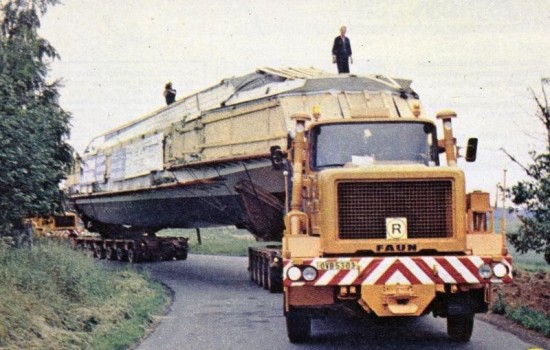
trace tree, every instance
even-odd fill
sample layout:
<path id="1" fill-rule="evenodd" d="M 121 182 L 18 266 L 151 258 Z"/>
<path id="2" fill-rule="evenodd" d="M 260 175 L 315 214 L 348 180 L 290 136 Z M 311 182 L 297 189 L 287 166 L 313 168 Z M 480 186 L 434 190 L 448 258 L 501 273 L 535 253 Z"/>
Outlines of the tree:
<path id="1" fill-rule="evenodd" d="M 524 166 L 506 151 L 505 152 L 516 164 L 520 165 L 527 175 L 528 179 L 520 182 L 513 186 L 510 192 L 513 203 L 523 210 L 520 216 L 521 226 L 517 231 L 509 235 L 510 241 L 519 252 L 524 253 L 531 250 L 544 255 L 546 262 L 550 264 L 550 107 L 548 103 L 548 96 L 545 87 L 550 86 L 550 79 L 541 79 L 542 98 L 537 97 L 536 93 L 531 89 L 537 108 L 536 116 L 545 127 L 547 145 L 544 153 L 530 152 L 532 164 Z"/>
<path id="2" fill-rule="evenodd" d="M 59 56 L 50 43 L 38 35 L 37 31 L 40 26 L 39 17 L 45 14 L 48 6 L 57 4 L 59 0 L 12 0 L 7 2 L 3 1 L 0 10 L 0 236 L 22 228 L 22 218 L 39 215 L 49 215 L 61 209 L 62 194 L 59 189 L 59 184 L 66 176 L 71 164 L 72 149 L 66 142 L 70 132 L 70 115 L 61 108 L 58 102 L 60 81 L 46 82 L 50 62 Z"/>

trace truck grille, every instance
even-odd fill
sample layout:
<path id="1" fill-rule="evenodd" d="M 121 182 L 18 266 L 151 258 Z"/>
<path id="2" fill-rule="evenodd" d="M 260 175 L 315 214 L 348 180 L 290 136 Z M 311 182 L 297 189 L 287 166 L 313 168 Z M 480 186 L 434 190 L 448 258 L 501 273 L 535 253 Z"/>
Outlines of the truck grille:
<path id="1" fill-rule="evenodd" d="M 436 238 L 451 237 L 453 228 L 452 182 L 448 180 L 440 180 L 438 181 L 407 181 L 393 182 L 387 181 L 365 182 L 342 182 L 337 185 L 338 195 L 338 222 L 340 239 L 386 239 L 386 218 L 407 217 L 408 233 L 408 238 Z"/>

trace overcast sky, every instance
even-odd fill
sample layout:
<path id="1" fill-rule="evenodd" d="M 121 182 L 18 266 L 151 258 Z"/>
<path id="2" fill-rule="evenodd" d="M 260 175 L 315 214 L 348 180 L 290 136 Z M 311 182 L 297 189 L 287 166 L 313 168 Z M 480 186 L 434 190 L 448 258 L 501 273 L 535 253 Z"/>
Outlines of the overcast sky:
<path id="1" fill-rule="evenodd" d="M 465 145 L 467 137 L 479 137 L 478 161 L 474 163 L 458 162 L 466 171 L 469 190 L 480 189 L 494 193 L 496 184 L 502 181 L 502 170 L 508 168 L 508 184 L 524 177 L 523 173 L 499 149 L 503 147 L 526 163 L 529 149 L 544 150 L 543 127 L 534 117 L 535 107 L 529 87 L 540 93 L 540 78 L 550 76 L 550 2 L 545 0 L 500 1 L 372 1 L 304 0 L 300 1 L 126 0 L 63 0 L 63 4 L 52 8 L 42 20 L 41 33 L 58 51 L 62 59 L 53 63 L 51 78 L 63 78 L 65 87 L 61 89 L 61 106 L 73 115 L 71 144 L 81 153 L 92 137 L 163 106 L 162 90 L 165 83 L 171 80 L 181 97 L 220 82 L 224 78 L 249 73 L 260 67 L 313 67 L 335 72 L 337 68 L 331 62 L 331 45 L 341 25 L 347 25 L 355 60 L 350 71 L 357 74 L 384 74 L 413 80 L 413 86 L 431 117 L 442 108 L 455 108 L 459 118 L 453 123 L 459 143 Z"/>

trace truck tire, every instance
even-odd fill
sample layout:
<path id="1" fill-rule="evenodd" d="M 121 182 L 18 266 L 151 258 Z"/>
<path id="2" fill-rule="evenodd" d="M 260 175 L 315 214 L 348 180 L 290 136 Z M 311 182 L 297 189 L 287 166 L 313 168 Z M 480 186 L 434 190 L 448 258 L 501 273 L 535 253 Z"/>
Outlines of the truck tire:
<path id="1" fill-rule="evenodd" d="M 286 319 L 287 333 L 289 340 L 293 343 L 304 343 L 309 341 L 311 337 L 311 318 L 306 315 L 295 312 L 297 311 L 290 310 L 286 315 Z"/>
<path id="2" fill-rule="evenodd" d="M 470 339 L 473 331 L 474 319 L 474 315 L 473 314 L 469 315 L 451 315 L 447 316 L 447 332 L 449 337 L 454 340 L 460 342 L 468 342 Z"/>

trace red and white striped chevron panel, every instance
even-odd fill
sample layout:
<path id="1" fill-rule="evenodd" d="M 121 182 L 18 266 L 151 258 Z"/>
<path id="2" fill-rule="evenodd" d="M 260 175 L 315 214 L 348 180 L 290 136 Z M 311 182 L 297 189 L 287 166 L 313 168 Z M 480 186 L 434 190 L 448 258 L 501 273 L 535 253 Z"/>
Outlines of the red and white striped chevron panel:
<path id="1" fill-rule="evenodd" d="M 493 262 L 490 257 L 468 256 L 424 256 L 422 257 L 376 257 L 354 258 L 324 258 L 306 259 L 301 266 L 314 266 L 318 271 L 318 277 L 313 281 L 309 282 L 301 281 L 293 282 L 287 278 L 287 271 L 292 265 L 290 260 L 284 260 L 284 286 L 299 286 L 303 285 L 318 286 L 371 285 L 400 284 L 421 285 L 448 284 L 474 284 L 497 283 L 512 283 L 512 266 L 510 256 L 501 261 L 508 269 L 508 273 L 502 280 L 494 277 L 489 280 L 482 278 L 479 274 L 478 270 L 481 265 Z M 350 265 L 355 267 L 350 269 Z"/>

